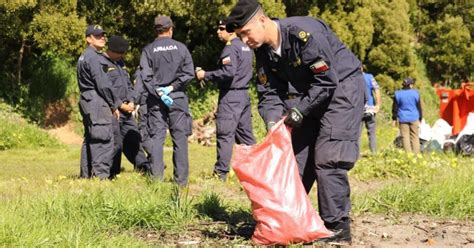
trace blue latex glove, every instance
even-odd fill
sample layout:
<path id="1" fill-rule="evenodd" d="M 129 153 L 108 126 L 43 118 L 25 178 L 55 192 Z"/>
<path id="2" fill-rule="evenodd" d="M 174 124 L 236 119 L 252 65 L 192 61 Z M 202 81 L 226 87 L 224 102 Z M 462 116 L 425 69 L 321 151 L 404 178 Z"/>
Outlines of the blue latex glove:
<path id="1" fill-rule="evenodd" d="M 170 107 L 173 103 L 173 99 L 167 95 L 163 94 L 161 97 L 161 99 L 166 106 Z"/>
<path id="2" fill-rule="evenodd" d="M 162 96 L 160 95 L 169 95 L 169 94 L 173 89 L 173 87 L 172 86 L 168 86 L 166 87 L 160 87 L 156 89 L 156 90 L 158 94 L 158 95 Z"/>

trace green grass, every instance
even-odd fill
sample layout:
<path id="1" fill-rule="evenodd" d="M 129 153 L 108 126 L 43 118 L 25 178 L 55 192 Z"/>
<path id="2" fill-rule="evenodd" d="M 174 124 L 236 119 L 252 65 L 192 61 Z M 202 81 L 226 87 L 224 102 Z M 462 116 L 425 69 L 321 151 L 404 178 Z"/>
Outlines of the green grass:
<path id="1" fill-rule="evenodd" d="M 462 165 L 455 169 L 447 167 L 442 169 L 428 180 L 421 182 L 416 182 L 406 179 L 390 185 L 378 191 L 365 194 L 356 195 L 353 203 L 354 211 L 359 213 L 368 211 L 378 213 L 419 213 L 446 218 L 452 218 L 470 220 L 474 217 L 474 185 L 472 182 L 472 176 L 474 172 L 473 165 L 474 159 L 469 161 L 469 165 Z"/>
<path id="2" fill-rule="evenodd" d="M 30 247 L 35 246 L 84 247 L 89 246 L 124 247 L 174 246 L 181 241 L 199 239 L 204 247 L 219 247 L 251 243 L 248 239 L 253 221 L 250 209 L 250 203 L 233 173 L 230 174 L 228 182 L 223 183 L 212 177 L 212 170 L 216 157 L 215 148 L 190 144 L 190 183 L 188 188 L 178 189 L 172 182 L 172 149 L 165 147 L 165 159 L 166 169 L 164 182 L 154 182 L 132 171 L 132 166 L 123 157 L 124 171 L 113 181 L 84 180 L 78 179 L 80 150 L 79 146 L 58 145 L 56 141 L 33 125 L 34 132 L 39 132 L 52 142 L 45 145 L 32 139 L 30 134 L 24 133 L 26 145 L 16 145 L 0 152 L 0 223 L 0 247 Z M 396 134 L 396 128 L 391 127 L 386 110 L 377 116 L 378 121 L 379 152 L 373 155 L 363 156 L 350 173 L 352 179 L 380 186 L 372 190 L 353 189 L 353 210 L 355 214 L 372 213 L 416 213 L 447 218 L 466 220 L 474 220 L 474 186 L 472 182 L 474 159 L 434 153 L 415 156 L 393 148 L 392 142 Z M 265 131 L 254 105 L 253 110 L 257 137 L 260 141 Z M 16 118 L 10 134 L 24 132 L 24 122 L 17 115 L 10 115 Z M 316 207 L 316 195 L 314 187 L 310 197 Z M 367 150 L 367 139 L 363 136 L 362 151 Z M 5 118 L 5 111 L 0 110 L 0 117 Z"/>
<path id="3" fill-rule="evenodd" d="M 5 104 L 0 101 L 0 123 L 2 123 L 0 126 L 0 150 L 4 150 L 14 148 L 22 148 L 45 147 L 57 147 L 61 145 L 57 140 L 51 137 L 43 130 L 42 130 L 36 125 L 26 122 L 21 116 L 14 112 L 10 106 Z"/>

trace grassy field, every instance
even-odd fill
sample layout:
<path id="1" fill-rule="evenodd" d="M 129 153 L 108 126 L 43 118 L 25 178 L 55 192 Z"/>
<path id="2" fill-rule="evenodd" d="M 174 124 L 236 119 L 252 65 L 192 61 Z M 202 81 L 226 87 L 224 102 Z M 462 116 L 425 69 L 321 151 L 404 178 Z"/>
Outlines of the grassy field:
<path id="1" fill-rule="evenodd" d="M 228 182 L 222 183 L 211 176 L 215 158 L 215 147 L 206 147 L 190 144 L 190 183 L 188 188 L 179 189 L 172 182 L 171 148 L 165 148 L 166 177 L 164 182 L 155 182 L 132 171 L 132 166 L 124 161 L 124 170 L 117 179 L 110 181 L 86 180 L 78 179 L 80 149 L 78 145 L 63 145 L 35 126 L 27 123 L 5 106 L 0 104 L 0 120 L 4 123 L 0 128 L 0 231 L 0 247 L 31 247 L 35 246 L 84 247 L 94 246 L 109 247 L 127 247 L 174 246 L 197 240 L 202 247 L 217 247 L 237 245 L 250 245 L 251 228 L 254 223 L 248 199 L 234 175 L 230 175 Z M 377 130 L 379 153 L 372 155 L 368 154 L 367 138 L 364 130 L 361 146 L 362 157 L 350 173 L 353 203 L 353 216 L 356 224 L 364 216 L 375 214 L 386 216 L 421 215 L 427 218 L 437 218 L 470 223 L 474 220 L 474 186 L 472 179 L 474 172 L 474 158 L 457 157 L 452 154 L 430 153 L 417 156 L 395 149 L 392 144 L 398 130 L 390 125 L 389 107 L 383 110 L 377 117 L 379 126 Z M 264 131 L 260 119 L 254 118 L 258 139 L 262 139 Z M 316 193 L 314 188 L 310 195 L 313 205 L 317 206 Z M 366 233 L 355 233 L 355 240 L 363 241 Z"/>
<path id="2" fill-rule="evenodd" d="M 213 246 L 240 244 L 250 244 L 247 225 L 253 223 L 247 199 L 233 174 L 227 183 L 220 182 L 211 176 L 215 153 L 215 148 L 190 145 L 191 165 L 190 186 L 186 189 L 178 189 L 171 182 L 171 151 L 166 149 L 167 176 L 164 183 L 154 182 L 133 172 L 130 164 L 126 163 L 124 172 L 114 181 L 83 180 L 77 178 L 79 155 L 79 146 L 67 146 L 59 148 L 17 149 L 0 152 L 0 157 L 2 172 L 0 176 L 0 246 L 127 246 L 138 247 L 167 245 L 173 246 L 180 242 L 199 239 L 202 244 Z M 371 213 L 416 213 L 463 220 L 474 218 L 474 187 L 471 182 L 473 159 L 460 159 L 452 156 L 436 155 L 419 157 L 406 155 L 394 150 L 361 159 L 355 170 L 351 172 L 353 181 L 378 182 L 390 181 L 394 182 L 369 191 L 356 189 L 353 194 L 354 214 Z M 316 205 L 314 191 L 310 196 Z"/>

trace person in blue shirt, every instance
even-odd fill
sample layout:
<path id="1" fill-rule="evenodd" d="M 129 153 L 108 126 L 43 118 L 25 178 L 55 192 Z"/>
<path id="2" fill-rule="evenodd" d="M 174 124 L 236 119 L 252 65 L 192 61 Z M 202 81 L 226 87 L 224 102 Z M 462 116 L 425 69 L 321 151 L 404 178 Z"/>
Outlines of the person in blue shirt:
<path id="1" fill-rule="evenodd" d="M 201 69 L 196 71 L 196 76 L 198 80 L 204 80 L 218 83 L 219 93 L 219 97 L 218 106 L 216 114 L 217 158 L 214 170 L 214 174 L 218 176 L 220 180 L 225 181 L 227 176 L 232 155 L 233 143 L 249 145 L 255 144 L 255 139 L 252 130 L 252 122 L 250 98 L 248 92 L 249 86 L 249 82 L 252 78 L 253 70 L 252 66 L 253 54 L 252 50 L 237 37 L 234 32 L 227 32 L 225 28 L 226 19 L 219 20 L 217 33 L 220 40 L 226 44 L 221 54 L 218 64 L 219 68 L 213 71 L 205 71 Z"/>
<path id="2" fill-rule="evenodd" d="M 367 130 L 367 134 L 369 141 L 369 147 L 371 152 L 374 153 L 376 152 L 376 115 L 380 109 L 381 103 L 381 95 L 378 84 L 373 75 L 369 73 L 363 72 L 366 85 L 367 97 L 367 102 L 365 106 L 365 109 L 363 117 L 362 122 L 365 126 Z"/>
<path id="3" fill-rule="evenodd" d="M 403 88 L 395 92 L 393 101 L 392 114 L 393 126 L 398 122 L 399 127 L 402 138 L 405 151 L 409 152 L 418 153 L 420 152 L 419 131 L 419 125 L 422 119 L 422 112 L 420 96 L 419 92 L 415 89 L 413 89 L 414 79 L 410 78 L 403 79 Z"/>

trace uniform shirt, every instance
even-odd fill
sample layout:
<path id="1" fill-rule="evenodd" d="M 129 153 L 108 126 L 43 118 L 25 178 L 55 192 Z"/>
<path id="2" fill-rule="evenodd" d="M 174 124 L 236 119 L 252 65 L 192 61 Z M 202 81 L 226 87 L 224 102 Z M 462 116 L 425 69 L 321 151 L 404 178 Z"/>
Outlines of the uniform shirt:
<path id="1" fill-rule="evenodd" d="M 360 70 L 361 63 L 337 37 L 323 21 L 307 17 L 290 17 L 276 21 L 279 25 L 281 40 L 281 56 L 276 55 L 266 43 L 256 50 L 259 102 L 259 111 L 266 123 L 279 120 L 285 106 L 282 101 L 289 93 L 301 94 L 301 101 L 295 106 L 305 117 L 319 106 L 328 102 L 331 98 L 338 83 L 344 80 Z"/>
<path id="2" fill-rule="evenodd" d="M 373 75 L 368 73 L 362 73 L 364 74 L 364 78 L 366 83 L 367 95 L 368 98 L 367 103 L 368 106 L 375 106 L 375 102 L 373 93 L 374 91 L 379 89 L 379 86 Z"/>
<path id="3" fill-rule="evenodd" d="M 228 42 L 221 53 L 218 63 L 219 69 L 214 71 L 209 71 L 205 72 L 205 81 L 214 81 L 218 82 L 218 88 L 222 90 L 235 89 L 247 89 L 249 86 L 249 82 L 252 77 L 252 65 L 253 53 L 250 48 L 246 45 L 238 38 L 234 38 Z"/>
<path id="4" fill-rule="evenodd" d="M 114 89 L 112 83 L 107 74 L 107 71 L 104 71 L 103 57 L 101 52 L 97 51 L 94 47 L 88 46 L 83 54 L 79 57 L 77 65 L 77 78 L 79 87 L 81 94 L 87 91 L 94 90 L 98 93 L 99 96 L 103 98 L 110 108 L 117 109 L 122 103 L 119 98 L 114 92 Z"/>
<path id="5" fill-rule="evenodd" d="M 403 89 L 395 92 L 393 106 L 392 115 L 393 113 L 392 119 L 396 120 L 398 116 L 398 121 L 402 123 L 408 123 L 417 121 L 422 119 L 422 114 L 420 100 L 420 96 L 417 90 L 413 89 Z"/>
<path id="6" fill-rule="evenodd" d="M 189 81 L 194 78 L 194 65 L 190 53 L 184 44 L 168 37 L 158 37 L 155 41 L 149 44 L 143 49 L 140 61 L 141 73 L 144 84 L 149 93 L 159 98 L 155 90 L 156 88 L 160 87 L 173 86 L 173 92 L 184 92 Z"/>
<path id="7" fill-rule="evenodd" d="M 104 54 L 103 54 L 101 63 L 105 72 L 106 70 L 108 75 L 111 81 L 116 94 L 122 102 L 134 102 L 134 90 L 130 80 L 130 77 L 127 71 L 124 63 L 122 60 L 118 61 L 114 61 L 112 60 Z"/>

